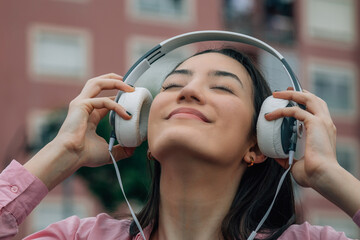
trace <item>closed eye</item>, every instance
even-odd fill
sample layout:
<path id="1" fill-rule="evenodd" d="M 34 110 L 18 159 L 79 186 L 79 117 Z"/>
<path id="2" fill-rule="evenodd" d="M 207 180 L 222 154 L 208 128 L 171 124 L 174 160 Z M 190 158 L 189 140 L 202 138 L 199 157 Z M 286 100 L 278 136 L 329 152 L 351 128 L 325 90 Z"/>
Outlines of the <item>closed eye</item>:
<path id="1" fill-rule="evenodd" d="M 184 86 L 177 84 L 173 83 L 170 83 L 162 86 L 162 90 L 165 91 L 172 88 L 179 88 Z"/>
<path id="2" fill-rule="evenodd" d="M 232 94 L 234 94 L 234 92 L 229 88 L 225 86 L 215 86 L 210 88 L 214 89 L 218 89 L 223 91 L 228 92 Z"/>

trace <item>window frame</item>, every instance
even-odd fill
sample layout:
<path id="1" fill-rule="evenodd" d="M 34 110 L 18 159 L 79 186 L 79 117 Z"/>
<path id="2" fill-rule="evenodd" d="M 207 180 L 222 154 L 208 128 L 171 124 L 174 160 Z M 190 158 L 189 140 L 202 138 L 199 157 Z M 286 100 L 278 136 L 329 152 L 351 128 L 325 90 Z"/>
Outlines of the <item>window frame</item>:
<path id="1" fill-rule="evenodd" d="M 128 14 L 129 18 L 136 22 L 142 23 L 145 21 L 150 21 L 157 24 L 183 27 L 184 26 L 190 26 L 194 22 L 196 10 L 196 1 L 187 0 L 183 0 L 184 4 L 184 11 L 181 15 L 177 16 L 161 13 L 152 13 L 147 11 L 143 11 L 139 8 L 140 0 L 126 0 L 126 13 Z"/>
<path id="2" fill-rule="evenodd" d="M 27 64 L 28 74 L 32 80 L 36 81 L 45 82 L 59 82 L 64 84 L 68 83 L 75 84 L 81 84 L 92 75 L 93 63 L 93 42 L 91 32 L 83 28 L 79 28 L 46 24 L 36 23 L 28 26 L 28 57 Z M 84 69 L 80 72 L 76 74 L 63 75 L 55 73 L 37 73 L 35 63 L 36 55 L 36 37 L 42 32 L 56 35 L 73 36 L 81 38 L 80 40 L 84 42 L 84 48 L 85 56 L 83 56 L 84 62 Z"/>
<path id="3" fill-rule="evenodd" d="M 346 122 L 351 121 L 355 121 L 358 114 L 357 104 L 358 98 L 357 94 L 358 84 L 357 82 L 358 78 L 358 74 L 356 68 L 353 63 L 349 62 L 339 61 L 335 61 L 324 59 L 311 59 L 308 64 L 307 68 L 309 83 L 310 91 L 316 95 L 315 81 L 314 73 L 317 71 L 327 72 L 329 74 L 334 73 L 338 73 L 348 77 L 348 81 L 350 85 L 349 88 L 351 90 L 349 93 L 349 99 L 351 103 L 350 109 L 333 108 L 332 106 L 328 104 L 329 110 L 331 115 L 334 119 L 344 121 Z M 341 80 L 335 80 L 335 78 L 331 78 L 330 83 L 334 83 Z"/>
<path id="4" fill-rule="evenodd" d="M 307 0 L 303 2 L 303 19 L 305 19 L 303 26 L 305 35 L 308 41 L 317 45 L 324 46 L 324 44 L 338 48 L 351 48 L 355 47 L 357 40 L 357 32 L 358 26 L 356 12 L 356 2 L 353 0 L 344 0 L 340 1 L 334 0 L 329 1 L 327 0 Z M 330 4 L 334 3 L 339 4 L 343 4 L 346 8 L 345 4 L 349 5 L 348 9 L 351 13 L 347 15 L 351 23 L 346 26 L 351 25 L 347 31 L 348 36 L 342 32 L 341 34 L 334 29 L 323 29 L 323 32 L 319 29 L 314 29 L 316 21 L 311 21 L 315 17 L 314 13 L 312 16 L 312 11 L 315 11 L 313 5 L 313 4 L 320 4 L 324 3 L 326 4 Z M 318 16 L 319 12 L 315 15 Z M 344 44 L 338 44 L 342 42 Z M 325 8 L 326 6 L 321 7 Z"/>

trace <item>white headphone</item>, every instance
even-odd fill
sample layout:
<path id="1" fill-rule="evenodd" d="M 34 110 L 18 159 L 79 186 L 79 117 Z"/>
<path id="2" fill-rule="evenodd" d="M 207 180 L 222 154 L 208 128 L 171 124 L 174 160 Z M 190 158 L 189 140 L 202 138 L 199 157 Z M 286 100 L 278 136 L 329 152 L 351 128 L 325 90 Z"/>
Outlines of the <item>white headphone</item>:
<path id="1" fill-rule="evenodd" d="M 274 99 L 271 95 L 263 102 L 257 123 L 257 138 L 259 147 L 263 154 L 269 157 L 276 158 L 287 158 L 290 149 L 294 147 L 295 154 L 294 158 L 299 159 L 303 157 L 305 144 L 305 129 L 302 122 L 291 118 L 283 118 L 272 121 L 266 121 L 264 117 L 265 113 L 271 112 L 279 108 L 297 105 L 296 103 L 287 100 L 279 99 Z M 164 41 L 149 51 L 136 62 L 124 76 L 124 82 L 128 84 L 134 85 L 138 78 L 148 70 L 154 62 L 175 49 L 188 44 L 206 41 L 226 41 L 243 43 L 260 48 L 271 54 L 280 60 L 291 81 L 293 87 L 295 91 L 303 91 L 293 71 L 283 56 L 276 50 L 267 44 L 255 38 L 242 34 L 225 31 L 197 31 L 176 36 Z M 146 138 L 148 114 L 152 99 L 150 92 L 144 88 L 136 87 L 134 93 L 126 93 L 121 91 L 117 94 L 116 101 L 132 114 L 132 120 L 124 120 L 113 111 L 110 114 L 110 123 L 115 133 L 117 139 L 120 145 L 128 147 L 135 147 L 140 145 Z"/>

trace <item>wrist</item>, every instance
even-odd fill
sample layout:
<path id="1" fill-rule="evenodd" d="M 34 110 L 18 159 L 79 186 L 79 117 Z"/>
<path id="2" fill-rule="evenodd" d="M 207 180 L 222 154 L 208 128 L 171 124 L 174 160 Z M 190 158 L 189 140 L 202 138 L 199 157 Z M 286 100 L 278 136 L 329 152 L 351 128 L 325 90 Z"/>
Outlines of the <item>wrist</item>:
<path id="1" fill-rule="evenodd" d="M 324 170 L 322 174 L 318 176 L 318 180 L 314 183 L 313 188 L 323 196 L 327 199 L 332 202 L 340 208 L 345 212 L 351 217 L 360 209 L 360 193 L 357 191 L 353 191 L 360 188 L 360 182 L 352 175 L 343 168 L 336 162 L 336 164 L 330 164 L 324 168 Z"/>
<path id="2" fill-rule="evenodd" d="M 79 159 L 77 153 L 69 150 L 64 142 L 60 138 L 56 138 L 49 143 L 29 160 L 24 166 L 28 171 L 40 179 L 48 188 L 50 190 L 81 167 Z"/>
<path id="3" fill-rule="evenodd" d="M 337 177 L 341 174 L 344 169 L 336 162 L 336 163 L 327 164 L 326 166 L 322 166 L 320 171 L 319 171 L 315 174 L 314 175 L 313 180 L 311 184 L 311 187 L 320 193 L 325 192 L 331 190 L 334 186 L 332 181 L 336 181 Z"/>

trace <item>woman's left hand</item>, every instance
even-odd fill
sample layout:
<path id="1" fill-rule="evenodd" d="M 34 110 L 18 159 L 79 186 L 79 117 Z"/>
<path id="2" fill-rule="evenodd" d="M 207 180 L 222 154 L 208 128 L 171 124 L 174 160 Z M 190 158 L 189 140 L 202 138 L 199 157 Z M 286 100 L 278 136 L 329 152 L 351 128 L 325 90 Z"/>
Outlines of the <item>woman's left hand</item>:
<path id="1" fill-rule="evenodd" d="M 302 92 L 293 91 L 289 88 L 288 91 L 274 92 L 273 97 L 290 100 L 306 106 L 305 110 L 297 106 L 278 109 L 266 115 L 265 118 L 270 121 L 283 117 L 293 117 L 303 122 L 306 129 L 305 153 L 303 158 L 294 162 L 291 171 L 296 182 L 303 187 L 310 187 L 314 189 L 341 208 L 351 217 L 360 209 L 360 181 L 340 166 L 336 158 L 336 128 L 331 118 L 327 105 L 324 100 L 305 90 Z M 283 166 L 288 160 L 276 160 Z"/>
<path id="2" fill-rule="evenodd" d="M 266 115 L 266 120 L 273 120 L 282 117 L 293 117 L 301 121 L 303 121 L 306 129 L 306 141 L 304 158 L 300 161 L 294 161 L 292 172 L 293 176 L 297 183 L 304 187 L 316 187 L 316 185 L 318 178 L 325 174 L 328 167 L 339 167 L 338 163 L 336 159 L 336 128 L 331 118 L 326 102 L 313 94 L 305 90 L 300 92 L 289 90 L 288 91 L 274 92 L 273 97 L 290 100 L 306 106 L 305 111 L 298 106 L 279 109 Z"/>

